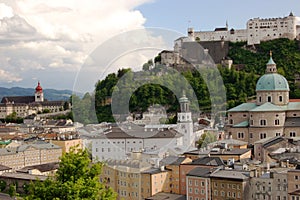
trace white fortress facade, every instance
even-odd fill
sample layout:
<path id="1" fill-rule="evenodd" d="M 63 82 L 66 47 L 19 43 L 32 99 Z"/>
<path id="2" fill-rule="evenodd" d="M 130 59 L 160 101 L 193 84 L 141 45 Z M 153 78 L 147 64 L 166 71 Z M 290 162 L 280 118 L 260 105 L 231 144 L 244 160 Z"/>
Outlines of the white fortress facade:
<path id="1" fill-rule="evenodd" d="M 192 28 L 188 28 L 188 35 L 190 39 L 201 41 L 232 41 L 230 42 L 247 41 L 248 45 L 260 44 L 261 41 L 265 41 L 280 38 L 287 38 L 292 40 L 295 39 L 300 39 L 300 18 L 293 15 L 291 12 L 290 15 L 282 18 L 269 18 L 267 19 L 255 18 L 248 20 L 246 29 L 242 29 L 238 30 L 232 29 L 229 30 L 227 25 L 223 28 L 217 28 L 213 31 L 196 31 Z"/>

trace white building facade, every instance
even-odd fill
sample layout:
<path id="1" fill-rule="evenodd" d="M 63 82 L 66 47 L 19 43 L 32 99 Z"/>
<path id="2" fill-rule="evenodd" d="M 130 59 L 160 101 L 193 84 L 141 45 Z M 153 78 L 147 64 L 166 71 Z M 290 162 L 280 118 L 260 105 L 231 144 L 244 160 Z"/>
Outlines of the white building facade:
<path id="1" fill-rule="evenodd" d="M 247 41 L 248 45 L 258 44 L 262 41 L 265 41 L 280 38 L 287 38 L 292 40 L 295 39 L 300 39 L 300 18 L 293 15 L 291 12 L 290 15 L 282 18 L 266 18 L 268 19 L 255 18 L 248 20 L 246 29 L 242 29 L 236 30 L 233 29 L 229 30 L 227 25 L 225 28 L 217 28 L 213 31 L 194 31 L 192 27 L 188 29 L 188 33 L 189 37 L 195 38 L 195 40 L 204 41 L 221 41 L 221 40 L 234 42 L 243 41 Z"/>

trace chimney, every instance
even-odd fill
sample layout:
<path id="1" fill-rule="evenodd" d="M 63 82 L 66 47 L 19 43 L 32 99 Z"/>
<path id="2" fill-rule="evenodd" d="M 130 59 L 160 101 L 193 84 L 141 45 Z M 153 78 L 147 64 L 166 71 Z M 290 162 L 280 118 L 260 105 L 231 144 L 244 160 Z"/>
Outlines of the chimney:
<path id="1" fill-rule="evenodd" d="M 270 172 L 270 164 L 271 163 L 267 162 L 267 172 Z"/>

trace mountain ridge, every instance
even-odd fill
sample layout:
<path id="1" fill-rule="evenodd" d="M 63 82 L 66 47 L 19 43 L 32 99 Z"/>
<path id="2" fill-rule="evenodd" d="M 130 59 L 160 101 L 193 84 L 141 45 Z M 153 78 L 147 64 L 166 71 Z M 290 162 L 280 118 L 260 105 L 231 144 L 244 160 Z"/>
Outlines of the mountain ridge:
<path id="1" fill-rule="evenodd" d="M 34 93 L 35 89 L 33 88 L 12 87 L 11 88 L 1 87 L 0 87 L 0 101 L 5 96 L 34 96 Z M 70 90 L 64 89 L 65 90 L 49 89 L 43 89 L 44 93 L 44 98 L 50 101 L 57 100 L 69 100 L 70 97 L 74 92 Z M 80 96 L 80 92 L 75 94 Z"/>

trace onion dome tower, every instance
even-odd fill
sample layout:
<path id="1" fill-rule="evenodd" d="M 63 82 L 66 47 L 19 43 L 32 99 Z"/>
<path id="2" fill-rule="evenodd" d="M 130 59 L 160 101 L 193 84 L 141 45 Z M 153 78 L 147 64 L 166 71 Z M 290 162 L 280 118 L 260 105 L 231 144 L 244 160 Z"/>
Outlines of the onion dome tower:
<path id="1" fill-rule="evenodd" d="M 44 100 L 43 90 L 41 86 L 40 87 L 40 82 L 38 82 L 38 84 L 36 88 L 35 89 L 35 102 L 43 102 Z"/>

